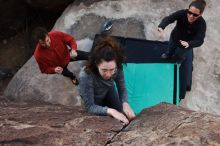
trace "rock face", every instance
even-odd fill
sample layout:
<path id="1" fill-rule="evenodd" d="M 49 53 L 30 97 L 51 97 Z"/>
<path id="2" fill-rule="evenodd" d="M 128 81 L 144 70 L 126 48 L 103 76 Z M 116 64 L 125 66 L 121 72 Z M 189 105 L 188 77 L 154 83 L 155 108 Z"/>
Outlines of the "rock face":
<path id="1" fill-rule="evenodd" d="M 15 100 L 15 99 L 19 100 L 32 101 L 43 101 L 47 102 L 60 104 L 65 105 L 81 105 L 81 101 L 79 97 L 77 99 L 77 91 L 75 87 L 72 83 L 70 79 L 65 77 L 61 75 L 54 74 L 49 75 L 41 73 L 35 60 L 33 56 L 23 67 L 23 68 L 19 70 L 10 83 L 5 91 L 5 95 L 10 99 Z M 76 63 L 75 68 L 77 68 L 77 64 Z M 78 69 L 79 71 L 79 66 Z"/>
<path id="2" fill-rule="evenodd" d="M 53 105 L 46 103 L 13 103 L 0 99 L 0 145 L 52 145 L 61 146 L 65 145 L 84 146 L 90 145 L 93 146 L 102 146 L 107 145 L 116 146 L 120 145 L 143 146 L 149 145 L 153 146 L 172 145 L 183 145 L 187 146 L 198 145 L 210 145 L 215 146 L 220 145 L 220 117 L 202 113 L 194 112 L 169 104 L 163 103 L 145 110 L 134 120 L 127 126 L 123 128 L 123 126 L 119 121 L 107 116 L 95 116 L 84 113 L 84 110 L 78 107 L 66 107 L 58 105 Z"/>
<path id="3" fill-rule="evenodd" d="M 81 105 L 81 99 L 79 96 L 75 85 L 73 85 L 70 79 L 61 75 L 53 74 L 43 74 L 41 73 L 37 64 L 33 56 L 16 74 L 12 79 L 8 85 L 8 86 L 5 91 L 4 94 L 8 98 L 13 100 L 34 101 L 41 101 L 53 103 L 58 104 L 75 106 L 76 105 Z M 89 51 L 90 50 L 92 45 L 92 41 L 88 39 L 87 39 L 82 40 L 77 42 L 79 50 Z M 68 66 L 69 70 L 78 75 L 78 74 L 84 63 L 83 61 L 78 61 L 74 62 L 71 62 Z"/>
<path id="4" fill-rule="evenodd" d="M 46 0 L 42 1 L 32 0 L 0 0 L 0 95 L 2 95 L 4 91 L 12 77 L 14 73 L 30 59 L 33 54 L 35 47 L 35 43 L 32 37 L 32 32 L 35 27 L 39 26 L 43 26 L 49 30 L 53 27 L 57 19 L 68 4 L 71 3 L 71 0 L 64 0 L 60 1 L 56 0 Z"/>
<path id="5" fill-rule="evenodd" d="M 173 146 L 180 145 L 189 146 L 216 145 L 220 144 L 220 134 L 219 130 L 220 122 L 220 117 L 197 112 L 190 111 L 185 109 L 176 107 L 173 105 L 163 103 L 156 106 L 144 110 L 130 125 L 125 128 L 110 142 L 112 146 L 125 145 L 134 145 L 143 146 L 141 145 L 157 146 L 168 145 L 166 146 L 175 145 Z"/>
<path id="6" fill-rule="evenodd" d="M 113 30 L 111 34 L 127 37 L 144 38 L 144 39 L 165 41 L 169 39 L 170 33 L 174 26 L 175 25 L 169 25 L 165 30 L 165 34 L 162 36 L 158 35 L 157 27 L 162 18 L 178 10 L 187 8 L 191 0 L 178 1 L 174 0 L 165 1 L 161 0 L 135 0 L 137 1 L 129 0 L 122 0 L 118 1 L 103 1 L 87 6 L 83 4 L 78 6 L 72 5 L 68 7 L 57 21 L 54 27 L 56 29 L 68 32 L 80 39 L 86 37 L 91 38 L 90 34 L 96 33 L 103 19 L 113 19 Z M 193 110 L 207 112 L 220 115 L 220 91 L 219 93 L 220 85 L 220 68 L 219 64 L 220 60 L 220 53 L 219 49 L 220 43 L 220 34 L 219 21 L 220 13 L 217 13 L 220 9 L 219 5 L 220 1 L 214 0 L 216 1 L 207 1 L 207 6 L 203 15 L 207 23 L 207 31 L 204 44 L 200 47 L 194 49 L 194 58 L 193 83 L 191 92 L 188 92 L 185 99 L 181 104 L 186 107 Z M 87 29 L 87 32 L 83 31 Z"/>
<path id="7" fill-rule="evenodd" d="M 121 0 L 119 1 L 101 1 L 87 5 L 84 3 L 79 4 L 78 2 L 72 4 L 68 7 L 66 9 L 56 23 L 53 29 L 67 32 L 74 36 L 79 41 L 87 39 L 92 42 L 95 34 L 100 31 L 101 24 L 107 19 L 113 19 L 113 30 L 111 34 L 120 36 L 154 40 L 162 40 L 160 41 L 168 40 L 170 33 L 174 25 L 171 25 L 166 28 L 164 36 L 158 36 L 157 27 L 163 17 L 168 15 L 177 10 L 188 8 L 188 4 L 192 1 L 188 0 L 180 1 L 172 0 L 168 1 L 156 0 L 135 0 L 137 1 L 129 0 Z M 219 77 L 220 75 L 220 68 L 219 64 L 220 60 L 220 53 L 219 49 L 220 43 L 220 35 L 219 37 L 220 30 L 218 25 L 220 14 L 215 12 L 220 11 L 220 1 L 207 1 L 207 6 L 203 16 L 207 22 L 207 32 L 205 42 L 201 47 L 194 49 L 194 60 L 193 83 L 192 90 L 186 95 L 186 99 L 181 104 L 184 106 L 193 110 L 212 113 L 220 115 L 220 91 L 219 93 L 220 83 Z M 22 86 L 29 87 L 29 81 L 38 82 L 38 84 L 43 83 L 46 78 L 51 78 L 51 82 L 55 77 L 39 75 L 37 79 L 32 72 L 30 79 L 25 84 L 12 80 L 15 83 L 11 83 L 6 92 L 8 94 L 10 90 L 15 92 L 10 92 L 10 96 L 17 98 L 24 90 L 17 90 L 15 86 Z M 52 94 L 48 92 L 57 90 L 57 86 L 52 86 L 50 91 L 44 92 L 44 94 Z M 21 80 L 18 73 L 14 79 Z M 60 82 L 58 86 L 65 86 L 64 82 Z M 32 86 L 33 89 L 38 91 L 38 86 Z M 28 70 L 27 66 L 23 71 Z M 36 95 L 30 94 L 31 97 Z M 34 80 L 40 80 L 38 81 L 32 81 Z M 19 96 L 24 98 L 25 96 Z"/>
<path id="8" fill-rule="evenodd" d="M 30 104 L 24 103 L 14 103 L 2 102 L 2 99 L 0 102 L 0 107 L 1 111 L 0 116 L 0 145 L 54 145 L 58 146 L 69 145 L 82 145 L 80 146 L 89 145 L 104 145 L 113 138 L 114 135 L 123 128 L 122 124 L 118 121 L 112 118 L 108 117 L 100 116 L 92 116 L 85 113 L 83 111 L 80 107 L 67 107 L 42 103 L 34 103 Z"/>
<path id="9" fill-rule="evenodd" d="M 76 89 L 72 84 L 69 79 L 62 76 L 56 75 L 51 75 L 41 74 L 34 58 L 32 57 L 18 72 L 13 78 L 6 89 L 4 95 L 11 99 L 18 100 L 36 100 L 48 102 L 53 103 L 58 103 L 64 105 L 72 105 L 72 106 L 81 104 L 81 100 Z M 92 47 L 93 39 L 96 33 L 99 33 L 102 24 L 106 18 L 97 16 L 90 14 L 92 15 L 85 15 L 81 20 L 76 22 L 78 23 L 72 25 L 68 32 L 68 33 L 73 35 L 76 40 L 77 38 L 78 50 L 90 51 L 91 47 Z M 144 38 L 143 24 L 137 20 L 133 19 L 120 19 L 114 22 L 119 27 L 113 29 L 113 33 L 117 35 L 125 36 L 130 37 Z M 77 75 L 82 67 L 82 63 L 78 62 L 73 62 L 75 63 L 70 63 L 69 68 Z M 121 28 L 134 28 L 136 27 L 138 28 L 129 31 Z"/>

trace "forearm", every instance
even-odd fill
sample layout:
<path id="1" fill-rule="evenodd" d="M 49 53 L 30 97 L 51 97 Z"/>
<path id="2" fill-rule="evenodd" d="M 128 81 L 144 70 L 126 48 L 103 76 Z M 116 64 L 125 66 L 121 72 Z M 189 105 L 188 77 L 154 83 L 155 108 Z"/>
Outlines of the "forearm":
<path id="1" fill-rule="evenodd" d="M 78 87 L 79 92 L 84 102 L 85 107 L 88 112 L 91 113 L 97 114 L 100 115 L 106 115 L 107 113 L 107 107 L 100 106 L 95 104 L 94 97 L 95 99 L 94 90 L 94 86 L 92 77 L 88 74 L 83 71 L 85 69 L 82 69 L 79 76 L 80 76 L 79 79 L 80 79 Z"/>
<path id="2" fill-rule="evenodd" d="M 107 115 L 107 107 L 100 106 L 95 104 L 94 101 L 94 93 L 90 92 L 90 91 L 92 91 L 87 88 L 81 89 L 83 88 L 82 86 L 79 88 L 82 88 L 78 91 L 80 91 L 80 95 L 81 95 L 84 102 L 85 107 L 87 112 L 99 115 Z M 81 81 L 80 84 L 82 83 Z"/>
<path id="3" fill-rule="evenodd" d="M 201 46 L 204 42 L 205 37 L 206 33 L 206 25 L 205 21 L 203 22 L 201 22 L 201 23 L 198 27 L 197 33 L 193 36 L 192 35 L 192 39 L 188 42 L 190 47 L 192 48 Z"/>
<path id="4" fill-rule="evenodd" d="M 164 17 L 161 22 L 158 26 L 160 28 L 165 29 L 165 27 L 177 20 L 177 19 L 182 17 L 184 13 L 184 11 L 182 10 L 178 11 L 177 11 L 168 16 Z"/>
<path id="5" fill-rule="evenodd" d="M 75 40 L 72 36 L 68 35 L 66 35 L 65 40 L 68 45 L 74 50 L 76 51 L 77 49 L 77 44 Z"/>
<path id="6" fill-rule="evenodd" d="M 158 28 L 160 28 L 165 29 L 167 25 L 169 25 L 170 24 L 168 15 L 167 17 L 163 18 L 161 22 L 158 26 Z"/>
<path id="7" fill-rule="evenodd" d="M 167 16 L 163 18 L 161 22 L 158 26 L 158 28 L 160 28 L 164 29 L 170 24 L 174 22 L 175 20 L 172 15 L 168 16 Z"/>
<path id="8" fill-rule="evenodd" d="M 51 74 L 55 74 L 55 69 L 56 68 L 47 66 L 40 64 L 39 63 L 39 67 L 42 73 Z"/>
<path id="9" fill-rule="evenodd" d="M 118 70 L 118 74 L 115 81 L 116 81 L 116 85 L 118 90 L 119 96 L 122 102 L 127 102 L 128 101 L 128 97 L 127 90 L 125 85 L 124 74 L 122 70 Z"/>
<path id="10" fill-rule="evenodd" d="M 198 47 L 202 45 L 204 41 L 200 40 L 193 40 L 188 42 L 189 44 L 189 48 L 191 48 Z"/>
<path id="11" fill-rule="evenodd" d="M 54 68 L 48 68 L 46 69 L 45 69 L 44 73 L 51 74 L 55 74 L 56 73 Z"/>
<path id="12" fill-rule="evenodd" d="M 97 105 L 93 104 L 95 105 L 89 105 L 91 106 L 87 105 L 86 104 L 86 108 L 87 112 L 92 113 L 98 115 L 105 115 L 103 116 L 107 115 L 107 111 L 108 107 L 104 107 Z"/>

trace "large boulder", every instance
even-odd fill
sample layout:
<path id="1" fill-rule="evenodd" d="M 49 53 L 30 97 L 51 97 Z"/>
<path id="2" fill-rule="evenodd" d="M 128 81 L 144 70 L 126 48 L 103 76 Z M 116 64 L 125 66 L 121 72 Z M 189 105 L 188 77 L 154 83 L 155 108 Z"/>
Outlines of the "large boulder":
<path id="1" fill-rule="evenodd" d="M 174 105 L 163 103 L 145 110 L 127 126 L 123 127 L 122 123 L 108 116 L 96 116 L 87 114 L 80 108 L 57 105 L 53 105 L 46 103 L 16 103 L 5 101 L 1 98 L 0 103 L 0 126 L 1 124 L 0 133 L 0 144 L 9 146 L 16 145 L 52 145 L 61 146 L 65 145 L 84 146 L 90 145 L 93 146 L 102 146 L 107 145 L 116 146 L 120 145 L 133 146 L 135 145 L 142 146 L 182 145 L 188 146 L 197 145 L 210 145 L 215 146 L 220 145 L 220 117 L 202 113 L 190 111 L 182 108 L 177 107 Z"/>
<path id="2" fill-rule="evenodd" d="M 156 0 L 140 0 L 136 1 L 130 0 L 122 0 L 118 1 L 101 1 L 87 5 L 84 3 L 79 4 L 75 2 L 67 7 L 66 9 L 57 21 L 53 29 L 56 30 L 60 30 L 71 34 L 79 41 L 86 38 L 92 41 L 95 34 L 100 32 L 101 24 L 107 19 L 113 19 L 113 30 L 111 34 L 126 37 L 132 37 L 153 40 L 168 40 L 171 31 L 174 25 L 171 25 L 166 28 L 164 36 L 159 36 L 157 30 L 157 26 L 160 22 L 162 18 L 179 9 L 188 8 L 188 4 L 192 1 L 188 0 L 180 1 L 172 0 L 168 1 Z M 220 94 L 219 90 L 220 86 L 220 82 L 219 78 L 220 74 L 220 68 L 219 64 L 220 60 L 220 53 L 219 49 L 220 43 L 220 35 L 219 37 L 220 30 L 218 26 L 219 20 L 219 12 L 220 7 L 216 7 L 219 5 L 220 1 L 207 1 L 207 6 L 203 16 L 207 21 L 207 32 L 205 42 L 201 47 L 194 49 L 194 60 L 193 81 L 192 90 L 186 96 L 185 100 L 180 103 L 184 106 L 197 111 L 203 111 L 220 115 Z M 17 98 L 18 92 L 25 92 L 22 90 L 16 90 L 16 82 L 13 86 L 9 86 L 7 91 L 15 91 L 10 95 Z M 38 83 L 43 83 L 44 78 L 42 76 L 38 78 L 37 77 Z M 56 78 L 56 75 L 52 76 L 47 75 L 48 78 Z M 58 88 L 52 85 L 53 90 L 49 92 L 54 91 Z M 64 82 L 60 82 L 58 86 L 63 86 Z M 20 74 L 17 74 L 15 78 L 18 80 Z M 17 83 L 21 86 L 29 86 L 23 84 Z M 15 80 L 11 81 L 15 83 Z M 50 93 L 45 93 L 46 94 L 52 94 Z"/>
<path id="3" fill-rule="evenodd" d="M 68 78 L 59 75 L 45 74 L 41 74 L 34 58 L 32 57 L 18 72 L 13 78 L 6 89 L 4 95 L 10 99 L 19 100 L 36 100 L 48 102 L 53 103 L 58 103 L 64 105 L 80 105 L 81 99 L 77 91 L 76 86 L 74 86 Z M 92 14 L 88 14 L 83 16 L 80 20 L 72 24 L 70 29 L 66 30 L 59 29 L 55 27 L 54 30 L 59 30 L 64 31 L 74 36 L 77 41 L 79 51 L 80 50 L 89 51 L 92 47 L 93 41 L 95 34 L 100 32 L 102 25 L 107 18 L 98 16 Z M 115 20 L 114 25 L 119 26 L 113 28 L 113 33 L 117 35 L 125 36 L 130 37 L 144 38 L 144 28 L 142 22 L 133 18 L 126 19 L 121 19 Z M 83 65 L 83 62 L 73 62 L 75 63 L 70 63 L 69 68 L 72 71 L 78 76 L 78 74 Z M 121 28 L 127 28 L 131 30 L 129 31 Z"/>
<path id="4" fill-rule="evenodd" d="M 125 145 L 150 146 L 172 146 L 170 145 L 177 146 L 177 145 L 184 146 L 193 146 L 212 145 L 216 146 L 220 144 L 220 133 L 219 129 L 220 123 L 220 117 L 204 113 L 191 111 L 183 108 L 177 107 L 170 104 L 162 103 L 147 109 L 143 110 L 140 115 L 125 128 L 118 134 L 114 138 L 110 143 L 111 146 Z"/>
<path id="5" fill-rule="evenodd" d="M 43 74 L 41 73 L 34 57 L 32 57 L 16 74 L 12 79 L 8 85 L 8 86 L 5 91 L 4 94 L 8 98 L 14 100 L 37 101 L 43 101 L 57 104 L 68 105 L 74 106 L 81 105 L 81 99 L 78 94 L 77 90 L 69 78 L 56 74 Z M 69 69 L 77 75 L 78 75 L 79 72 L 83 64 L 84 64 L 83 61 L 77 61 L 75 62 L 71 62 L 68 66 Z M 87 51 L 91 48 L 92 42 L 91 40 L 87 39 L 83 40 L 78 42 L 78 48 L 81 50 Z"/>
<path id="6" fill-rule="evenodd" d="M 91 145 L 95 146 L 96 145 L 103 146 L 115 136 L 124 126 L 118 121 L 110 117 L 104 116 L 93 116 L 86 113 L 79 107 L 54 105 L 40 102 L 40 103 L 35 102 L 33 103 L 15 103 L 4 101 L 1 98 L 0 103 L 0 126 L 1 124 L 0 133 L 0 145 L 6 145 L 10 146 L 17 145 L 57 145 L 55 146 L 71 145 L 80 146 Z"/>
<path id="7" fill-rule="evenodd" d="M 158 40 L 165 41 L 169 39 L 170 33 L 174 26 L 174 24 L 168 26 L 165 30 L 164 36 L 158 35 L 157 27 L 162 18 L 178 10 L 187 8 L 191 0 L 178 1 L 174 0 L 165 1 L 161 0 L 140 0 L 136 1 L 130 0 L 122 0 L 118 1 L 103 1 L 90 5 L 89 7 L 83 4 L 78 6 L 72 5 L 68 7 L 57 21 L 54 28 L 68 32 L 70 32 L 80 38 L 88 37 L 92 34 L 97 32 L 100 25 L 98 18 L 106 19 L 113 19 L 113 30 L 112 35 L 117 35 L 127 37 L 131 37 L 142 38 L 152 40 Z M 220 60 L 220 53 L 219 49 L 220 43 L 220 32 L 219 21 L 220 13 L 215 13 L 220 11 L 220 7 L 218 7 L 220 1 L 207 1 L 207 6 L 203 15 L 207 23 L 207 31 L 204 44 L 200 47 L 194 49 L 194 53 L 193 82 L 191 92 L 187 92 L 185 99 L 181 103 L 182 106 L 198 111 L 208 112 L 220 115 L 220 91 L 219 93 L 220 85 L 220 68 L 219 64 Z M 120 25 L 119 21 L 124 21 L 124 25 Z M 82 30 L 87 30 L 87 33 L 81 33 Z M 94 18 L 94 16 L 98 17 Z"/>

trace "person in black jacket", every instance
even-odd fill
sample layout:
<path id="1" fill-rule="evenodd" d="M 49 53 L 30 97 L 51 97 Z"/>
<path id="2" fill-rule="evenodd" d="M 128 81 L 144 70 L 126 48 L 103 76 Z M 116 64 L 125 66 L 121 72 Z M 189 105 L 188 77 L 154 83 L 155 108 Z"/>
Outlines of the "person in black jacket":
<path id="1" fill-rule="evenodd" d="M 203 0 L 194 0 L 194 1 L 190 3 L 188 9 L 181 10 L 177 11 L 170 15 L 162 19 L 162 20 L 158 27 L 158 31 L 162 33 L 164 31 L 165 27 L 172 23 L 176 21 L 176 25 L 172 31 L 170 37 L 168 51 L 162 54 L 160 58 L 167 59 L 172 58 L 172 57 L 181 59 L 185 59 L 187 52 L 191 50 L 195 47 L 198 47 L 202 45 L 204 41 L 206 30 L 206 23 L 202 16 L 204 10 L 207 3 Z"/>

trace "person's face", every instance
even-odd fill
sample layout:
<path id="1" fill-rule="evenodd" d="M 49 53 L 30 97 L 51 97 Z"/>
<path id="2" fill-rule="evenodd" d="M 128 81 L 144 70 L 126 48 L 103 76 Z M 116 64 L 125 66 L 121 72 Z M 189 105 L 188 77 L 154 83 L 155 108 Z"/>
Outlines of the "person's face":
<path id="1" fill-rule="evenodd" d="M 113 75 L 116 73 L 117 69 L 116 63 L 115 60 L 110 61 L 108 62 L 104 60 L 98 65 L 97 65 L 99 73 L 104 80 L 109 80 L 112 76 Z"/>
<path id="2" fill-rule="evenodd" d="M 192 6 L 188 9 L 187 14 L 187 18 L 189 23 L 191 24 L 197 20 L 201 15 L 200 10 L 193 6 Z"/>
<path id="3" fill-rule="evenodd" d="M 42 46 L 45 46 L 43 47 L 49 48 L 51 44 L 51 40 L 49 36 L 47 35 L 45 38 L 45 40 L 39 40 L 39 44 Z"/>

